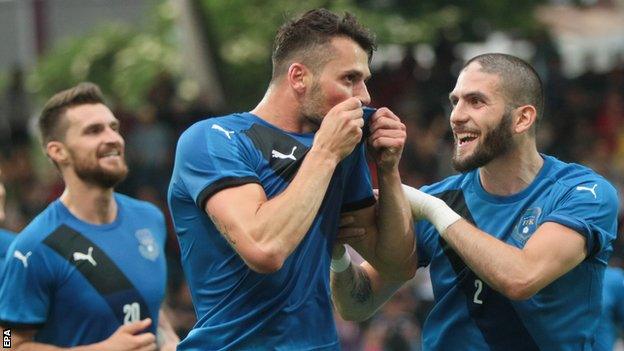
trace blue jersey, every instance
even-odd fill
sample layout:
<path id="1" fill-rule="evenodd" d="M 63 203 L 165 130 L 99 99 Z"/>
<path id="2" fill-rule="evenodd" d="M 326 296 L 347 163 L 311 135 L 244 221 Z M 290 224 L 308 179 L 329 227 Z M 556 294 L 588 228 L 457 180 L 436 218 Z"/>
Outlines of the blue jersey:
<path id="1" fill-rule="evenodd" d="M 612 351 L 618 334 L 618 330 L 624 330 L 624 272 L 621 268 L 608 267 L 605 273 L 603 293 L 603 298 L 602 315 L 596 334 L 596 343 L 594 346 L 594 351 Z"/>
<path id="2" fill-rule="evenodd" d="M 2 229 L 0 229 L 0 279 L 1 277 L 2 267 L 5 260 L 5 257 L 7 253 L 9 246 L 15 238 L 16 237 L 15 233 Z"/>
<path id="3" fill-rule="evenodd" d="M 204 120 L 195 124 L 182 134 L 178 143 L 175 164 L 169 190 L 168 199 L 180 245 L 182 263 L 191 292 L 198 320 L 193 329 L 177 348 L 181 350 L 270 350 L 338 350 L 339 345 L 333 317 L 329 286 L 329 267 L 332 245 L 338 227 L 340 212 L 360 209 L 374 204 L 369 170 L 366 163 L 363 144 L 359 144 L 351 155 L 344 159 L 337 167 L 318 213 L 305 237 L 293 253 L 288 257 L 279 271 L 269 274 L 260 274 L 250 269 L 218 231 L 203 209 L 209 197 L 222 189 L 248 183 L 259 183 L 269 199 L 281 193 L 292 180 L 311 146 L 315 134 L 286 133 L 249 112 Z"/>
<path id="4" fill-rule="evenodd" d="M 588 256 L 583 262 L 527 300 L 513 301 L 491 288 L 470 269 L 453 249 L 449 247 L 429 222 L 419 221 L 416 226 L 419 266 L 430 265 L 435 304 L 424 326 L 423 335 L 424 350 L 498 350 L 502 351 L 557 350 L 591 350 L 595 339 L 594 334 L 600 314 L 603 276 L 607 262 L 612 252 L 612 243 L 616 235 L 618 200 L 617 192 L 610 183 L 586 167 L 564 163 L 550 156 L 543 156 L 544 164 L 534 180 L 525 190 L 510 196 L 497 196 L 489 194 L 481 187 L 478 170 L 451 177 L 431 186 L 424 187 L 423 191 L 441 198 L 458 213 L 481 229 L 508 244 L 521 249 L 538 227 L 545 222 L 554 222 L 575 230 L 586 238 Z"/>
<path id="5" fill-rule="evenodd" d="M 5 269 L 5 278 L 0 285 L 0 324 L 5 326 L 37 328 L 34 341 L 65 347 L 95 343 L 108 338 L 123 324 L 150 317 L 153 321 L 150 332 L 155 332 L 160 305 L 164 297 L 166 278 L 166 268 L 163 248 L 166 235 L 164 216 L 155 206 L 118 194 L 114 194 L 119 210 L 113 223 L 101 225 L 88 224 L 73 216 L 59 200 L 54 201 L 19 234 L 10 247 Z"/>

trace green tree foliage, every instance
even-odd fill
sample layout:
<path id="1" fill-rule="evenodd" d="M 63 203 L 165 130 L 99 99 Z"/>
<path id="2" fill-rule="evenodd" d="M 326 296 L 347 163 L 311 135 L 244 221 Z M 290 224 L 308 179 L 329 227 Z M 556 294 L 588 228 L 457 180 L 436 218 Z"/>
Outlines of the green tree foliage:
<path id="1" fill-rule="evenodd" d="M 176 76 L 180 71 L 181 59 L 174 35 L 173 26 L 174 15 L 168 3 L 162 3 L 149 17 L 148 22 L 141 29 L 117 23 L 112 23 L 96 28 L 92 32 L 80 37 L 72 38 L 57 46 L 41 57 L 38 64 L 28 81 L 30 90 L 42 99 L 46 99 L 57 91 L 67 88 L 81 81 L 91 81 L 100 85 L 106 95 L 115 103 L 130 108 L 137 108 L 142 105 L 146 94 L 156 78 L 165 71 Z"/>
<path id="2" fill-rule="evenodd" d="M 219 48 L 217 61 L 221 63 L 220 70 L 230 105 L 237 109 L 250 108 L 261 96 L 270 78 L 272 41 L 278 27 L 288 19 L 313 8 L 324 7 L 337 12 L 349 11 L 354 14 L 377 35 L 379 44 L 392 44 L 436 43 L 443 34 L 453 40 L 480 40 L 492 30 L 497 29 L 514 32 L 520 35 L 526 35 L 534 30 L 533 8 L 543 0 L 527 0 L 516 2 L 489 0 L 458 1 L 454 0 L 426 1 L 398 0 L 312 0 L 303 2 L 288 0 L 198 0 L 202 4 L 208 29 L 213 35 L 213 44 Z"/>
<path id="3" fill-rule="evenodd" d="M 311 0 L 306 1 L 280 0 L 193 0 L 200 12 L 215 60 L 219 77 L 225 90 L 229 110 L 246 110 L 259 100 L 270 79 L 272 41 L 278 27 L 287 20 L 312 8 L 323 7 L 339 12 L 350 11 L 377 34 L 379 44 L 437 43 L 443 35 L 447 40 L 456 41 L 463 40 L 474 41 L 482 39 L 492 30 L 500 29 L 523 36 L 534 30 L 533 8 L 544 0 L 507 1 L 489 0 L 447 0 L 425 1 L 401 0 Z M 165 71 L 181 82 L 183 61 L 179 45 L 176 40 L 175 12 L 171 1 L 163 0 L 145 25 L 139 29 L 118 24 L 104 26 L 83 37 L 73 39 L 55 48 L 43 57 L 29 82 L 31 89 L 41 97 L 48 97 L 54 92 L 83 80 L 89 80 L 100 84 L 107 95 L 131 108 L 140 107 L 146 92 L 159 74 Z"/>

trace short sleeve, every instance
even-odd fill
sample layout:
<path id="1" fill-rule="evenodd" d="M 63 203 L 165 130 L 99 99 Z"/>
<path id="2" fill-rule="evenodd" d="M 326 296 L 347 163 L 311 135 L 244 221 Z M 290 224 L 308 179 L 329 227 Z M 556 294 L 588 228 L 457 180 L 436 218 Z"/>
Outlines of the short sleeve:
<path id="1" fill-rule="evenodd" d="M 246 145 L 241 139 L 239 133 L 235 133 L 226 127 L 208 120 L 201 124 L 194 125 L 181 136 L 177 147 L 173 178 L 173 182 L 178 185 L 182 184 L 187 193 L 201 209 L 206 200 L 217 192 L 226 188 L 253 182 L 259 183 L 253 160 L 249 152 L 245 152 Z"/>
<path id="2" fill-rule="evenodd" d="M 8 250 L 5 263 L 3 279 L 0 283 L 0 324 L 13 327 L 27 326 L 36 327 L 41 325 L 47 320 L 50 302 L 54 285 L 54 271 L 51 267 L 54 253 L 40 243 L 33 243 L 27 240 L 20 240 L 21 233 Z"/>
<path id="3" fill-rule="evenodd" d="M 370 170 L 366 161 L 365 145 L 362 141 L 354 151 L 354 163 L 347 180 L 346 185 L 341 212 L 347 212 L 362 209 L 371 206 L 375 204 L 375 199 L 372 190 L 372 183 Z"/>
<path id="4" fill-rule="evenodd" d="M 612 241 L 616 238 L 617 225 L 618 199 L 616 190 L 605 179 L 595 177 L 595 179 L 585 180 L 572 185 L 555 206 L 554 210 L 543 218 L 540 223 L 553 222 L 569 227 L 587 238 L 588 255 L 595 257 L 605 252 L 610 253 Z M 601 257 L 605 262 L 609 257 Z"/>

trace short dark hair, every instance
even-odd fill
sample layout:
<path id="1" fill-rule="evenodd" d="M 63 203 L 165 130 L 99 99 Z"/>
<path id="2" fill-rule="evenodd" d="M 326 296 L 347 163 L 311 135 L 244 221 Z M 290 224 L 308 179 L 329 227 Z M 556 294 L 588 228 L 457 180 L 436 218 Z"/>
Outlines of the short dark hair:
<path id="1" fill-rule="evenodd" d="M 479 63 L 483 72 L 500 75 L 501 79 L 501 88 L 508 101 L 508 105 L 514 108 L 524 105 L 530 105 L 534 106 L 537 112 L 537 121 L 542 119 L 544 107 L 544 101 L 543 84 L 538 74 L 530 64 L 519 58 L 511 55 L 499 53 L 487 53 L 475 57 L 469 60 L 464 66 L 464 68 L 474 62 Z"/>
<path id="2" fill-rule="evenodd" d="M 81 105 L 90 104 L 105 104 L 103 95 L 100 89 L 96 84 L 88 82 L 83 82 L 71 88 L 62 91 L 54 95 L 47 101 L 39 118 L 38 123 L 41 140 L 44 147 L 49 142 L 54 140 L 58 141 L 63 139 L 67 128 L 67 124 L 64 120 L 65 113 L 69 108 Z"/>
<path id="3" fill-rule="evenodd" d="M 286 22 L 278 31 L 275 38 L 272 56 L 273 72 L 272 77 L 276 78 L 287 71 L 292 59 L 297 58 L 312 69 L 318 69 L 328 62 L 332 55 L 327 53 L 321 46 L 327 46 L 334 37 L 345 37 L 353 40 L 368 54 L 369 62 L 376 47 L 374 35 L 361 25 L 357 20 L 355 16 L 347 12 L 341 17 L 325 9 L 321 8 L 308 11 L 299 18 Z"/>

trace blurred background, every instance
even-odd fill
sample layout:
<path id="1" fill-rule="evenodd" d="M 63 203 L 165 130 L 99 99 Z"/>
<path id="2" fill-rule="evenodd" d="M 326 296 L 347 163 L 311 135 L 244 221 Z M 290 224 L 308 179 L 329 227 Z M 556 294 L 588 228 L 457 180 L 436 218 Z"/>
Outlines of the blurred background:
<path id="1" fill-rule="evenodd" d="M 250 110 L 260 99 L 269 82 L 272 39 L 278 26 L 290 17 L 316 7 L 352 12 L 378 36 L 379 47 L 372 62 L 373 77 L 369 85 L 374 107 L 387 106 L 399 114 L 408 128 L 408 142 L 401 165 L 404 182 L 413 186 L 434 182 L 453 173 L 450 163 L 452 140 L 448 126 L 449 106 L 447 98 L 464 60 L 482 52 L 508 52 L 533 63 L 544 81 L 547 101 L 545 117 L 538 128 L 539 150 L 567 161 L 588 165 L 609 179 L 623 195 L 624 171 L 624 0 L 474 0 L 470 1 L 346 0 L 327 1 L 241 0 L 0 0 L 0 166 L 8 194 L 6 229 L 19 231 L 64 189 L 60 178 L 42 153 L 33 128 L 43 103 L 54 93 L 84 80 L 99 83 L 122 124 L 131 174 L 118 191 L 155 203 L 167 212 L 165 197 L 177 135 L 195 121 L 217 115 Z M 433 299 L 427 272 L 423 270 L 369 321 L 359 324 L 337 320 L 344 350 L 420 350 L 420 329 Z M 170 226 L 167 250 L 170 274 L 167 306 L 182 337 L 193 326 L 195 316 L 180 267 L 177 241 Z M 624 266 L 624 241 L 620 235 L 611 264 Z"/>

